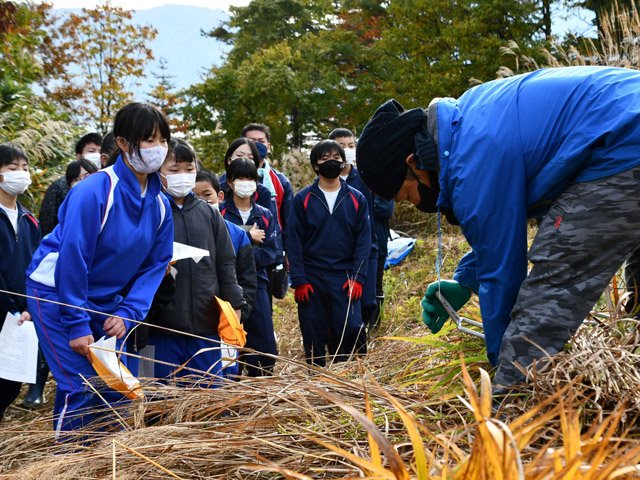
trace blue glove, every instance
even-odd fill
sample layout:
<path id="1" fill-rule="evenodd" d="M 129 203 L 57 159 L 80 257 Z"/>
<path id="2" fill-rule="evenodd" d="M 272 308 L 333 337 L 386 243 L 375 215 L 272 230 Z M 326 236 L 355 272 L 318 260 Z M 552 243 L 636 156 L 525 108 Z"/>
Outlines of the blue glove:
<path id="1" fill-rule="evenodd" d="M 423 310 L 422 317 L 423 323 L 429 328 L 432 333 L 436 333 L 440 331 L 445 322 L 450 317 L 436 296 L 436 292 L 440 291 L 450 305 L 457 311 L 471 298 L 471 290 L 452 280 L 444 280 L 431 283 L 427 288 L 421 304 Z"/>

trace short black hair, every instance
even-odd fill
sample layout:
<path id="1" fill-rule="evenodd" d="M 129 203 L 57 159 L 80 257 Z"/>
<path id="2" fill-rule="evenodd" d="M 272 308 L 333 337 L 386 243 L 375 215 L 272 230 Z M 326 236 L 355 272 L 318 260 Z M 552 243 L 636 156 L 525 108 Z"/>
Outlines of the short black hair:
<path id="1" fill-rule="evenodd" d="M 160 132 L 161 136 L 169 142 L 171 138 L 170 129 L 167 119 L 163 112 L 159 108 L 147 103 L 133 102 L 126 105 L 115 114 L 113 132 L 116 138 L 120 137 L 126 140 L 129 144 L 131 149 L 140 157 L 139 146 L 140 142 L 152 136 L 156 131 Z"/>
<path id="2" fill-rule="evenodd" d="M 252 152 L 253 156 L 253 161 L 258 169 L 261 162 L 260 154 L 258 150 L 253 141 L 246 138 L 242 137 L 233 141 L 229 146 L 225 154 L 224 160 L 225 166 L 225 171 L 227 170 L 227 166 L 231 163 L 231 155 L 234 153 L 236 149 L 245 144 L 249 146 Z"/>
<path id="3" fill-rule="evenodd" d="M 329 140 L 323 140 L 316 144 L 312 149 L 310 153 L 310 159 L 312 167 L 316 167 L 319 159 L 327 153 L 339 152 L 343 162 L 346 161 L 345 153 L 343 148 L 334 140 L 327 139 Z"/>
<path id="4" fill-rule="evenodd" d="M 100 145 L 100 154 L 105 154 L 109 156 L 117 149 L 117 146 L 113 132 L 109 132 L 108 134 L 104 136 Z"/>
<path id="5" fill-rule="evenodd" d="M 270 143 L 270 129 L 267 125 L 260 123 L 249 123 L 242 128 L 241 132 L 241 136 L 244 137 L 247 132 L 255 130 L 265 133 L 266 138 Z"/>
<path id="6" fill-rule="evenodd" d="M 8 143 L 2 143 L 0 146 L 0 167 L 11 164 L 14 160 L 19 159 L 23 159 L 28 162 L 28 158 L 25 152 L 20 148 L 12 144 Z"/>
<path id="7" fill-rule="evenodd" d="M 94 173 L 98 171 L 97 167 L 91 162 L 85 158 L 81 158 L 81 159 L 70 162 L 66 168 L 65 177 L 68 186 L 70 187 L 73 182 L 80 176 L 81 168 L 90 173 Z"/>
<path id="8" fill-rule="evenodd" d="M 88 143 L 93 143 L 99 146 L 101 145 L 103 139 L 101 135 L 97 132 L 93 132 L 85 135 L 81 137 L 78 141 L 75 146 L 75 153 L 80 155 Z"/>
<path id="9" fill-rule="evenodd" d="M 196 170 L 198 166 L 197 156 L 194 150 L 190 144 L 184 140 L 180 139 L 171 139 L 170 144 L 170 153 L 174 156 L 176 163 L 192 163 L 196 164 Z"/>
<path id="10" fill-rule="evenodd" d="M 246 158 L 239 158 L 231 163 L 228 167 L 226 172 L 227 174 L 227 181 L 232 180 L 232 181 L 238 178 L 246 178 L 257 181 L 258 177 L 256 165 L 250 159 Z"/>
<path id="11" fill-rule="evenodd" d="M 352 137 L 355 138 L 355 136 L 352 131 L 346 128 L 337 128 L 333 130 L 329 133 L 328 139 L 334 140 L 337 138 L 344 138 L 342 137 L 348 138 Z"/>
<path id="12" fill-rule="evenodd" d="M 196 177 L 196 182 L 205 182 L 209 183 L 218 194 L 221 190 L 219 180 L 216 174 L 207 170 L 202 169 L 197 172 Z"/>

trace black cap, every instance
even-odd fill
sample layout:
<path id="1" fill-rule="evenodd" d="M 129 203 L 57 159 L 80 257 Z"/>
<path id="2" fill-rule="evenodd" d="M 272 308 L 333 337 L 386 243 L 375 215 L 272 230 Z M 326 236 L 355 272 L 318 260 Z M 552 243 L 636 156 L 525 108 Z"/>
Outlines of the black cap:
<path id="1" fill-rule="evenodd" d="M 426 121 L 426 110 L 418 108 L 407 111 L 396 101 L 392 99 L 381 105 L 366 125 L 358 141 L 356 152 L 357 168 L 363 180 L 372 191 L 384 199 L 390 200 L 396 195 L 405 179 L 407 169 L 406 158 L 415 151 L 414 135 L 422 128 Z"/>

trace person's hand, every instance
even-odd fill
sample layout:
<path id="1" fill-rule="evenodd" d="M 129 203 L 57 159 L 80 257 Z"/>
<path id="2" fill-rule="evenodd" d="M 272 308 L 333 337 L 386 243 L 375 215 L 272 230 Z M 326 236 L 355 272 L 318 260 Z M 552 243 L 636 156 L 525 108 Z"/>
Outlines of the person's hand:
<path id="1" fill-rule="evenodd" d="M 234 311 L 238 320 L 239 323 L 241 320 L 241 310 L 239 309 L 238 309 L 234 310 Z"/>
<path id="2" fill-rule="evenodd" d="M 75 352 L 86 357 L 90 362 L 90 355 L 89 346 L 94 342 L 94 338 L 91 334 L 86 336 L 80 337 L 69 341 L 69 345 Z"/>
<path id="3" fill-rule="evenodd" d="M 112 316 L 107 318 L 103 324 L 103 327 L 107 336 L 114 336 L 118 339 L 121 339 L 126 333 L 126 327 L 124 322 L 122 318 L 117 316 Z"/>
<path id="4" fill-rule="evenodd" d="M 264 230 L 263 230 L 258 227 L 256 223 L 254 223 L 248 232 L 253 242 L 254 243 L 258 244 L 262 244 L 264 241 L 266 235 Z"/>
<path id="5" fill-rule="evenodd" d="M 25 311 L 21 313 L 20 316 L 18 320 L 18 325 L 22 325 L 25 321 L 31 321 L 31 316 L 29 312 Z"/>
<path id="6" fill-rule="evenodd" d="M 294 296 L 296 303 L 305 303 L 309 301 L 310 295 L 314 293 L 314 290 L 311 284 L 305 283 L 295 287 L 295 291 Z"/>
<path id="7" fill-rule="evenodd" d="M 351 300 L 355 301 L 359 300 L 362 296 L 363 289 L 363 285 L 359 282 L 355 280 L 349 279 L 343 284 L 342 289 L 347 290 L 347 294 Z"/>
<path id="8" fill-rule="evenodd" d="M 452 280 L 443 280 L 438 282 L 434 282 L 429 285 L 423 298 L 421 304 L 423 311 L 422 316 L 422 320 L 432 333 L 437 333 L 443 326 L 449 315 L 436 296 L 436 292 L 440 291 L 450 305 L 457 311 L 471 298 L 471 290 Z"/>

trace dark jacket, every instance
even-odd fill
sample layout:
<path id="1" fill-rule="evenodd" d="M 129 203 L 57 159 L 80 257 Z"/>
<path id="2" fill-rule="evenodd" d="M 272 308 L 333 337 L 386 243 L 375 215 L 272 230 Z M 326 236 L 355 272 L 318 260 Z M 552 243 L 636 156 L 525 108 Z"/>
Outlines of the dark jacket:
<path id="1" fill-rule="evenodd" d="M 309 282 L 305 275 L 307 270 L 323 273 L 344 273 L 364 284 L 371 247 L 371 227 L 367 202 L 364 196 L 341 180 L 341 187 L 332 213 L 330 213 L 325 197 L 316 180 L 312 185 L 305 188 L 295 196 L 288 220 L 287 253 L 289 258 L 291 279 L 293 287 Z"/>
<path id="2" fill-rule="evenodd" d="M 345 181 L 351 187 L 363 194 L 367 202 L 371 227 L 372 246 L 370 256 L 372 258 L 376 258 L 378 254 L 378 244 L 376 234 L 375 223 L 373 214 L 374 208 L 372 193 L 364 183 L 357 169 L 353 165 Z"/>
<path id="3" fill-rule="evenodd" d="M 18 233 L 17 236 L 10 221 L 4 210 L 0 209 L 0 289 L 18 293 L 25 294 L 26 288 L 26 270 L 31 260 L 33 254 L 37 248 L 41 238 L 40 227 L 35 217 L 18 203 Z M 26 298 L 0 293 L 0 327 L 3 323 L 7 313 L 24 312 L 27 308 Z"/>
<path id="4" fill-rule="evenodd" d="M 373 194 L 374 214 L 374 227 L 376 231 L 376 237 L 378 245 L 378 256 L 386 257 L 388 253 L 388 242 L 390 234 L 390 230 L 389 221 L 392 217 L 394 213 L 394 204 L 393 200 L 386 200 L 379 196 Z"/>
<path id="5" fill-rule="evenodd" d="M 242 287 L 245 304 L 242 308 L 242 316 L 241 321 L 244 322 L 249 316 L 254 305 L 257 292 L 257 276 L 255 262 L 253 256 L 253 251 L 249 236 L 245 230 L 229 221 L 225 220 L 226 225 L 236 254 L 236 275 L 239 285 Z"/>
<path id="6" fill-rule="evenodd" d="M 252 210 L 246 226 L 250 226 L 255 223 L 261 229 L 265 231 L 265 238 L 263 243 L 258 245 L 253 245 L 253 253 L 258 280 L 268 284 L 267 267 L 275 263 L 276 258 L 278 254 L 277 239 L 277 223 L 269 210 L 252 202 Z M 220 211 L 223 217 L 230 222 L 240 226 L 244 225 L 239 211 L 233 200 L 233 196 L 230 196 L 224 203 L 220 205 Z"/>
<path id="7" fill-rule="evenodd" d="M 192 259 L 179 260 L 172 266 L 178 271 L 175 280 L 175 296 L 169 304 L 162 308 L 153 308 L 151 323 L 198 335 L 216 335 L 219 316 L 214 295 L 230 302 L 234 309 L 241 309 L 245 304 L 241 289 L 236 280 L 234 250 L 225 224 L 219 213 L 212 210 L 206 203 L 191 193 L 185 199 L 184 205 L 181 209 L 170 198 L 174 228 L 174 241 L 210 251 L 210 256 L 205 256 L 197 263 Z"/>
<path id="8" fill-rule="evenodd" d="M 61 177 L 53 182 L 46 190 L 40 209 L 40 226 L 43 237 L 50 233 L 55 227 L 59 223 L 58 218 L 58 213 L 59 209 L 67 195 L 69 190 L 65 177 Z"/>
<path id="9" fill-rule="evenodd" d="M 272 198 L 270 191 L 261 183 L 257 183 L 257 188 L 252 198 L 254 203 L 269 210 L 274 219 L 279 219 L 280 215 L 279 211 L 280 205 L 278 196 Z M 279 222 L 276 222 L 275 232 L 277 237 L 275 239 L 276 243 L 277 255 L 273 265 L 283 264 L 284 259 L 283 252 L 284 248 L 283 231 Z M 230 198 L 234 195 L 226 182 L 226 172 L 219 177 L 220 187 L 225 193 L 225 198 Z M 284 208 L 288 208 L 288 202 L 283 208 L 282 212 L 285 212 Z M 289 184 L 289 193 L 293 192 Z M 280 177 L 275 177 L 279 182 Z M 282 191 L 285 192 L 284 188 Z"/>

